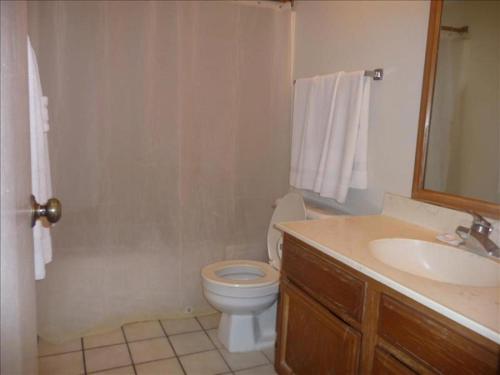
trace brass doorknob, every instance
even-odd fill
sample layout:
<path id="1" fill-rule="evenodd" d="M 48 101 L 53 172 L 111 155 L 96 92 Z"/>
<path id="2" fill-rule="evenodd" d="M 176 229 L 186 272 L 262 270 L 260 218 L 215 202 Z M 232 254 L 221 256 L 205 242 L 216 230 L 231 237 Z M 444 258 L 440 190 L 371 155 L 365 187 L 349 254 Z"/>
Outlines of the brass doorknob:
<path id="1" fill-rule="evenodd" d="M 51 198 L 47 201 L 45 205 L 41 205 L 38 203 L 33 195 L 31 195 L 32 217 L 32 228 L 38 219 L 42 217 L 46 218 L 48 222 L 52 224 L 58 222 L 62 214 L 62 206 L 60 202 L 57 198 Z"/>

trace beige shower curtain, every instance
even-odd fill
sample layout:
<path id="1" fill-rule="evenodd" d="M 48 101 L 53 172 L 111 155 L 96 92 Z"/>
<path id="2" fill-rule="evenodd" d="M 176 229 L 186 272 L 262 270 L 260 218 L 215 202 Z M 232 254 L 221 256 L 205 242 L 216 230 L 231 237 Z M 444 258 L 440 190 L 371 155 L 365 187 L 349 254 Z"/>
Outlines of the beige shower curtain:
<path id="1" fill-rule="evenodd" d="M 290 11 L 284 6 L 260 6 L 255 2 L 146 2 L 138 1 L 29 2 L 30 34 L 40 62 L 42 83 L 48 97 L 51 126 L 50 143 L 55 195 L 63 201 L 64 214 L 60 224 L 53 228 L 54 260 L 47 268 L 47 278 L 37 284 L 39 335 L 49 340 L 57 341 L 139 319 L 173 316 L 210 310 L 201 291 L 200 267 L 215 261 L 234 258 L 266 259 L 265 238 L 274 200 L 287 191 L 290 135 Z"/>

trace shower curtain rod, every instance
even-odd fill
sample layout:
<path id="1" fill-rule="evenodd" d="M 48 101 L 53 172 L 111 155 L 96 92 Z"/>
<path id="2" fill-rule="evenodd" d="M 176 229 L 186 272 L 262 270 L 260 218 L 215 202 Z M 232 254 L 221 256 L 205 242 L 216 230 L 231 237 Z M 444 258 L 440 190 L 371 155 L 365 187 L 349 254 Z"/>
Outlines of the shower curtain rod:
<path id="1" fill-rule="evenodd" d="M 376 68 L 378 69 L 370 70 L 365 70 L 364 75 L 365 76 L 373 78 L 373 80 L 383 80 L 384 70 L 381 68 Z M 296 80 L 294 80 L 293 82 L 295 85 Z"/>

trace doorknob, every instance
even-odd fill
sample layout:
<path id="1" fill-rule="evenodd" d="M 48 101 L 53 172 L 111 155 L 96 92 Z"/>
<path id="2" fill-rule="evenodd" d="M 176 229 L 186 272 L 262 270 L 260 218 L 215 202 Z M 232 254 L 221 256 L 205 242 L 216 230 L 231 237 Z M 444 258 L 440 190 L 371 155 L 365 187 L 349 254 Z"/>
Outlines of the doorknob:
<path id="1" fill-rule="evenodd" d="M 33 227 L 38 219 L 44 217 L 52 224 L 58 222 L 62 214 L 62 206 L 60 202 L 57 198 L 52 198 L 48 199 L 45 205 L 41 205 L 38 203 L 33 195 L 31 195 L 32 217 L 31 223 Z"/>

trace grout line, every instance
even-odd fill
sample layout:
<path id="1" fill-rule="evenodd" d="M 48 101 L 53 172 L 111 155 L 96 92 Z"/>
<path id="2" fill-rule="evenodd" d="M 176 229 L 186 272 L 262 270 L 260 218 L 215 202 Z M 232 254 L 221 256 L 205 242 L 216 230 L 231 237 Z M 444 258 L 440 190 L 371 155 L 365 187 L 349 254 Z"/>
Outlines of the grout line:
<path id="1" fill-rule="evenodd" d="M 157 336 L 153 337 L 139 339 L 129 340 L 125 340 L 129 343 L 132 343 L 145 341 L 159 339 L 159 338 L 163 338 L 166 336 Z M 115 344 L 114 344 L 112 345 L 117 345 Z"/>
<path id="2" fill-rule="evenodd" d="M 181 332 L 182 333 L 167 334 L 165 330 L 165 335 L 169 336 L 167 337 L 177 336 L 185 334 L 194 333 L 203 331 L 203 328 L 200 329 L 191 331 Z"/>
<path id="3" fill-rule="evenodd" d="M 249 367 L 243 368 L 236 370 L 233 371 L 236 372 L 250 370 L 255 369 L 266 366 L 271 366 L 273 367 L 273 371 L 275 371 L 273 365 L 269 363 L 267 364 L 262 364 Z"/>
<path id="4" fill-rule="evenodd" d="M 123 335 L 124 337 L 125 342 L 129 355 L 133 369 L 135 375 L 137 375 L 137 372 L 136 368 L 132 355 L 127 338 L 125 334 L 125 332 L 123 327 L 124 326 L 120 327 Z"/>
<path id="5" fill-rule="evenodd" d="M 274 365 L 274 361 L 270 360 L 272 359 L 268 357 L 264 351 L 265 350 L 260 350 L 260 351 L 266 358 L 270 364 Z"/>
<path id="6" fill-rule="evenodd" d="M 177 353 L 169 337 L 169 335 L 167 335 L 166 331 L 160 319 L 159 322 L 159 323 L 162 330 L 163 331 L 166 338 L 173 351 L 174 354 L 181 368 L 181 369 L 185 375 L 187 374 L 187 373 L 181 361 L 180 362 L 180 358 Z"/>
<path id="7" fill-rule="evenodd" d="M 210 349 L 209 349 L 193 352 L 188 353 L 180 355 L 177 357 L 181 358 L 189 356 L 196 354 L 204 353 L 214 351 L 216 350 L 216 348 L 212 348 Z"/>
<path id="8" fill-rule="evenodd" d="M 145 361 L 136 363 L 134 364 L 139 365 L 146 364 L 154 362 L 162 361 L 176 358 L 176 356 L 175 355 L 171 355 L 173 356 L 159 358 Z M 122 365 L 121 367 L 123 367 Z"/>
<path id="9" fill-rule="evenodd" d="M 85 354 L 84 346 L 84 342 L 83 338 L 84 337 L 80 338 L 81 344 L 82 354 L 83 360 L 84 374 L 87 375 L 86 357 Z"/>
<path id="10" fill-rule="evenodd" d="M 125 365 L 123 365 L 115 367 L 109 368 L 98 370 L 91 372 L 87 374 L 89 375 L 95 374 L 101 372 L 106 372 L 112 370 L 124 368 L 132 366 L 129 364 Z"/>
<path id="11" fill-rule="evenodd" d="M 122 342 L 109 344 L 107 344 L 101 345 L 89 347 L 84 347 L 84 350 L 90 351 L 96 349 L 105 348 L 113 346 L 121 345 L 125 344 L 125 341 Z"/>
<path id="12" fill-rule="evenodd" d="M 195 318 L 202 327 L 203 331 L 215 348 L 219 354 L 230 371 L 232 373 L 234 371 L 225 358 L 222 353 L 220 349 L 212 339 L 205 328 L 198 319 L 196 316 Z"/>
<path id="13" fill-rule="evenodd" d="M 73 353 L 83 350 L 81 349 L 77 349 L 79 350 L 75 350 L 60 352 L 51 354 L 47 354 L 38 356 L 38 358 L 42 358 L 56 356 L 66 354 Z"/>

